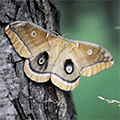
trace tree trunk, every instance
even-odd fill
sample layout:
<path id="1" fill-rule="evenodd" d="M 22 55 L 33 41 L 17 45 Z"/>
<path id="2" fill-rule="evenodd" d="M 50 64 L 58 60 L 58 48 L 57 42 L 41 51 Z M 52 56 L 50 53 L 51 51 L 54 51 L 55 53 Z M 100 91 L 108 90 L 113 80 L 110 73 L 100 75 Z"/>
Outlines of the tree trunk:
<path id="1" fill-rule="evenodd" d="M 60 35 L 59 26 L 60 16 L 60 12 L 58 9 L 57 5 L 51 0 L 0 0 L 0 120 L 76 120 L 76 119 L 73 114 L 76 114 L 72 100 L 71 96 L 71 92 L 67 92 L 63 91 L 56 87 L 49 81 L 45 83 L 37 83 L 32 81 L 28 78 L 26 77 L 24 73 L 23 68 L 24 59 L 20 57 L 19 56 L 14 50 L 8 38 L 5 34 L 5 27 L 10 23 L 16 21 L 29 21 L 37 24 L 41 26 L 46 29 L 51 29 L 54 31 L 58 32 Z"/>

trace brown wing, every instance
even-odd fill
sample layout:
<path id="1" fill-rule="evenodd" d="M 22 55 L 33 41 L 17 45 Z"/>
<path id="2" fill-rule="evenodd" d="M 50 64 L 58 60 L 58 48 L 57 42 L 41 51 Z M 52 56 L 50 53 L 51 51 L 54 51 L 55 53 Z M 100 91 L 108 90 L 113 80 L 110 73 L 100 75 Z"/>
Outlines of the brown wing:
<path id="1" fill-rule="evenodd" d="M 54 65 L 56 60 L 58 57 L 60 51 L 57 48 L 57 46 L 53 46 L 55 47 L 51 47 L 51 49 L 41 52 L 37 55 L 31 58 L 26 60 L 24 66 L 24 70 L 27 76 L 33 80 L 33 81 L 40 82 L 45 82 L 49 80 L 51 76 L 52 69 Z"/>
<path id="2" fill-rule="evenodd" d="M 21 57 L 29 58 L 30 59 L 26 59 L 24 65 L 24 71 L 27 76 L 34 81 L 39 82 L 44 82 L 48 81 L 51 75 L 52 68 L 54 64 L 57 57 L 55 51 L 57 51 L 56 48 L 57 43 L 58 39 L 48 34 L 48 31 L 37 25 L 32 23 L 21 21 L 17 21 L 7 26 L 5 30 L 7 35 L 8 35 L 15 49 Z"/>
<path id="3" fill-rule="evenodd" d="M 88 77 L 92 75 L 96 75 L 94 74 L 98 73 L 103 70 L 112 66 L 113 66 L 114 62 L 113 58 L 109 52 L 105 49 L 102 47 L 92 43 L 84 42 L 81 41 L 79 42 L 76 41 L 76 43 L 73 43 L 69 42 L 69 44 L 73 44 L 73 46 L 75 46 L 74 50 L 73 50 L 69 52 L 69 57 L 70 55 L 73 61 L 76 65 L 79 70 L 81 75 Z"/>
<path id="4" fill-rule="evenodd" d="M 29 22 L 21 21 L 16 21 L 18 22 L 13 22 L 13 23 L 7 26 L 5 30 L 7 35 L 8 35 L 15 49 L 18 53 L 21 56 L 26 58 L 30 58 L 34 56 L 43 51 L 46 51 L 50 49 L 50 47 L 54 46 L 57 43 L 53 40 L 57 38 L 50 36 L 46 30 L 39 26 L 35 24 Z"/>
<path id="5" fill-rule="evenodd" d="M 72 58 L 69 54 L 70 51 L 69 50 L 73 47 L 72 44 L 73 46 L 72 42 L 70 45 L 67 41 L 65 42 L 64 41 L 66 40 L 61 39 L 63 43 L 65 43 L 64 46 L 60 44 L 58 46 L 63 49 L 62 50 L 60 53 L 60 54 L 53 67 L 51 75 L 51 80 L 53 83 L 54 84 L 60 88 L 67 91 L 75 89 L 78 86 L 80 77 L 80 72 L 76 65 L 75 61 L 78 57 L 77 55 L 75 59 L 74 58 L 74 53 L 71 54 L 73 54 Z"/>
<path id="6" fill-rule="evenodd" d="M 57 86 L 64 90 L 72 90 L 76 88 L 79 82 L 80 74 L 84 76 L 88 77 L 97 73 L 98 73 L 103 70 L 112 66 L 114 62 L 114 61 L 110 53 L 105 49 L 95 44 L 79 41 L 81 42 L 73 41 L 75 42 L 66 40 L 68 41 L 67 42 L 63 50 L 60 54 L 58 58 L 53 67 L 51 77 L 52 82 Z M 68 69 L 70 66 L 70 71 L 69 68 L 68 70 L 66 65 L 68 65 Z M 69 70 L 68 72 L 66 71 Z"/>

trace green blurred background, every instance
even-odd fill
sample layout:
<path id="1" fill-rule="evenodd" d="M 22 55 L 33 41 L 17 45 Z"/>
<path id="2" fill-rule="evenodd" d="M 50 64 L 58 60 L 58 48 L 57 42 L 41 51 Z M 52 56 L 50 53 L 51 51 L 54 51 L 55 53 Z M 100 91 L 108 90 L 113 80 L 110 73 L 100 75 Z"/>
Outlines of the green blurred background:
<path id="1" fill-rule="evenodd" d="M 119 14 L 120 8 L 120 4 L 118 0 L 106 1 L 104 0 L 100 1 L 96 0 L 92 1 L 80 0 L 67 1 L 61 0 L 55 0 L 55 1 L 58 5 L 61 12 L 61 20 L 60 25 L 61 33 L 63 34 L 70 33 L 64 37 L 74 40 L 86 41 L 90 42 L 95 43 L 105 48 L 111 53 L 113 57 L 115 62 L 114 66 L 95 75 L 91 77 L 83 77 L 82 75 L 80 80 L 79 85 L 76 89 L 72 91 L 73 98 L 77 113 L 77 116 L 76 114 L 78 120 L 94 120 L 98 119 L 103 120 L 120 120 L 120 108 L 117 103 L 113 103 L 111 104 L 106 102 L 99 99 L 98 96 L 101 96 L 105 98 L 110 100 L 115 99 L 120 101 L 120 89 L 119 79 L 120 81 L 119 74 L 119 41 L 119 30 L 120 22 L 119 23 L 120 18 Z"/>

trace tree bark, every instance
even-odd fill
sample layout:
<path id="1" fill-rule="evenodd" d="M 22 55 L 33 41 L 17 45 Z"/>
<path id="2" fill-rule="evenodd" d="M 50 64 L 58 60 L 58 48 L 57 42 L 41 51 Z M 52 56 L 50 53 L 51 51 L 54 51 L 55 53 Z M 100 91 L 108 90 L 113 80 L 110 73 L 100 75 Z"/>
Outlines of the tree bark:
<path id="1" fill-rule="evenodd" d="M 46 29 L 51 29 L 54 31 L 58 32 L 60 34 L 59 24 L 60 18 L 60 11 L 58 10 L 58 6 L 51 0 L 0 0 L 0 120 L 77 120 L 74 116 L 75 112 L 74 105 L 72 101 L 71 92 L 67 92 L 63 91 L 56 87 L 49 81 L 45 83 L 37 83 L 32 81 L 28 78 L 26 77 L 24 73 L 23 68 L 24 59 L 20 57 L 19 56 L 14 50 L 14 49 L 11 44 L 8 37 L 5 34 L 5 27 L 10 23 L 16 21 L 29 21 L 37 24 L 41 26 Z"/>

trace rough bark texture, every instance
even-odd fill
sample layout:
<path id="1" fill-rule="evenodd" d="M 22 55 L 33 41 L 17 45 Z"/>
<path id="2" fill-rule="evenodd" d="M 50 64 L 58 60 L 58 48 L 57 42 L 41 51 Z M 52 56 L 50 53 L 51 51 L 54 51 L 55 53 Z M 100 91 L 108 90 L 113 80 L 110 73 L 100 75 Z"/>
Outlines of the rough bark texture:
<path id="1" fill-rule="evenodd" d="M 32 81 L 28 78 L 26 77 L 24 73 L 23 68 L 24 59 L 19 57 L 19 56 L 14 50 L 8 38 L 5 34 L 4 30 L 6 25 L 12 22 L 17 21 L 30 21 L 42 26 L 42 27 L 47 29 L 51 29 L 59 33 L 60 35 L 59 26 L 60 16 L 60 12 L 58 9 L 57 5 L 51 0 L 0 0 L 0 120 L 77 120 L 74 116 L 75 112 L 73 103 L 71 97 L 71 93 L 69 92 L 62 91 L 56 87 L 49 81 L 46 83 L 37 83 Z"/>

